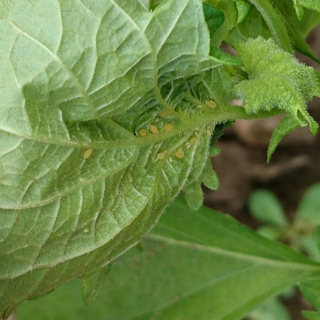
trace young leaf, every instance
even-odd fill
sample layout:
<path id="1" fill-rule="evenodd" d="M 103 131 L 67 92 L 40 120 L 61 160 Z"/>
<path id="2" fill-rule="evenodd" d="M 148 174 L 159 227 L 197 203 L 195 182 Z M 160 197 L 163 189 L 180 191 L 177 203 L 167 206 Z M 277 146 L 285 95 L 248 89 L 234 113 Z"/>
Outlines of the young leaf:
<path id="1" fill-rule="evenodd" d="M 247 317 L 250 320 L 291 320 L 290 315 L 288 311 L 285 307 L 278 299 L 274 298 L 267 301 L 261 306 L 257 309 L 250 313 Z"/>
<path id="2" fill-rule="evenodd" d="M 195 182 L 193 185 L 189 186 L 188 190 L 186 192 L 185 196 L 189 207 L 194 210 L 198 210 L 203 204 L 204 198 L 203 193 L 201 187 L 198 182 Z"/>
<path id="3" fill-rule="evenodd" d="M 78 319 L 123 319 L 146 320 L 154 319 L 167 320 L 181 319 L 186 320 L 201 320 L 216 319 L 237 320 L 241 319 L 264 300 L 273 296 L 294 283 L 319 272 L 320 268 L 317 264 L 281 244 L 266 240 L 240 224 L 230 217 L 203 207 L 197 212 L 190 209 L 183 198 L 179 198 L 168 209 L 151 233 L 145 236 L 142 242 L 144 249 L 141 253 L 131 250 L 115 261 L 110 272 L 109 281 L 103 292 L 89 308 L 84 309 L 77 300 Z M 53 308 L 47 313 L 48 307 L 69 298 L 58 298 L 65 293 L 60 290 L 40 300 L 22 305 L 17 320 L 24 320 L 33 318 L 51 320 L 59 312 L 62 319 L 73 319 L 72 304 L 65 308 Z M 68 295 L 72 301 L 78 293 L 78 285 L 74 284 L 74 290 L 69 289 Z"/>
<path id="4" fill-rule="evenodd" d="M 2 34 L 0 45 L 0 69 L 2 75 L 0 81 L 0 283 L 0 314 L 8 308 L 12 308 L 27 299 L 45 294 L 71 278 L 78 277 L 86 278 L 89 293 L 98 282 L 98 277 L 92 276 L 116 257 L 139 241 L 142 235 L 154 225 L 165 208 L 187 183 L 193 183 L 201 174 L 207 159 L 213 120 L 211 108 L 199 109 L 183 97 L 195 84 L 194 75 L 201 74 L 217 64 L 208 56 L 210 38 L 203 14 L 201 0 L 166 0 L 152 12 L 148 12 L 140 0 L 89 0 L 84 2 L 47 0 L 45 4 L 35 1 L 18 0 L 0 2 L 0 27 Z M 158 110 L 157 117 L 138 130 L 139 119 L 152 108 Z M 197 143 L 187 148 L 186 143 L 196 135 Z M 174 102 L 170 93 L 179 91 Z M 167 95 L 167 86 L 172 89 Z"/>
<path id="5" fill-rule="evenodd" d="M 284 136 L 292 131 L 298 127 L 299 127 L 299 123 L 296 120 L 296 119 L 289 115 L 287 115 L 282 119 L 274 130 L 268 147 L 267 158 L 268 163 L 271 159 L 271 157 L 275 150 L 278 145 L 281 141 Z"/>
<path id="6" fill-rule="evenodd" d="M 207 160 L 207 161 L 201 177 L 203 182 L 206 187 L 212 190 L 217 190 L 219 186 L 219 179 L 216 173 L 212 168 L 212 165 L 210 159 Z"/>
<path id="7" fill-rule="evenodd" d="M 305 193 L 300 201 L 295 219 L 296 222 L 299 223 L 305 224 L 306 223 L 311 225 L 316 226 L 320 224 L 320 214 L 319 216 L 320 208 L 320 183 L 316 183 L 311 186 Z"/>
<path id="8" fill-rule="evenodd" d="M 281 227 L 285 227 L 288 223 L 282 206 L 279 200 L 275 196 L 274 194 L 267 190 L 257 190 L 250 196 L 249 203 L 249 208 L 252 215 L 260 221 L 277 226 Z"/>
<path id="9" fill-rule="evenodd" d="M 314 277 L 316 278 L 311 278 L 306 280 L 302 282 L 299 286 L 302 292 L 305 297 L 315 308 L 318 312 L 303 312 L 303 313 L 307 318 L 312 320 L 314 319 L 318 319 L 317 316 L 319 316 L 320 312 L 319 313 L 320 307 L 320 281 L 319 277 Z"/>
<path id="10" fill-rule="evenodd" d="M 246 17 L 250 9 L 250 5 L 247 2 L 243 1 L 236 1 L 236 8 L 237 6 L 238 15 L 237 24 L 241 23 Z"/>
<path id="11" fill-rule="evenodd" d="M 269 149 L 269 159 L 276 145 L 281 139 L 284 133 L 289 133 L 296 125 L 304 126 L 309 123 L 311 132 L 314 134 L 318 131 L 318 126 L 306 110 L 306 103 L 314 96 L 320 96 L 320 86 L 313 69 L 304 65 L 299 63 L 293 56 L 282 50 L 270 39 L 267 41 L 260 37 L 256 39 L 251 39 L 244 43 L 240 44 L 238 50 L 239 56 L 244 65 L 244 69 L 248 74 L 248 79 L 240 82 L 234 88 L 235 93 L 244 101 L 245 110 L 249 113 L 256 113 L 262 110 L 270 110 L 277 108 L 288 113 L 288 118 L 282 121 L 277 129 L 273 138 L 272 145 Z M 290 130 L 285 127 L 290 121 Z"/>

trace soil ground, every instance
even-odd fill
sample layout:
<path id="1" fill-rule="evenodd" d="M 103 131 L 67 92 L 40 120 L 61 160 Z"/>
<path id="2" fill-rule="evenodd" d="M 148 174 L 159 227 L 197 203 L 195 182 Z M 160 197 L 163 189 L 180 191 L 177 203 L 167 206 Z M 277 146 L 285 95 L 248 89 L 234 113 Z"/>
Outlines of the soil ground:
<path id="1" fill-rule="evenodd" d="M 247 205 L 250 194 L 256 189 L 263 188 L 271 190 L 280 200 L 284 207 L 289 219 L 293 218 L 299 201 L 306 189 L 316 182 L 320 182 L 320 134 L 313 136 L 307 128 L 299 128 L 283 139 L 268 165 L 266 161 L 268 143 L 273 129 L 278 122 L 279 117 L 266 120 L 250 121 L 238 121 L 232 128 L 227 130 L 217 145 L 221 150 L 220 154 L 212 159 L 212 164 L 220 179 L 220 186 L 218 191 L 205 190 L 205 204 L 216 210 L 231 214 L 238 220 L 254 229 L 260 224 L 250 216 Z M 287 305 L 293 320 L 301 320 L 306 319 L 301 316 L 301 311 L 312 308 L 306 300 L 298 294 L 294 298 L 283 302 Z M 318 58 L 320 58 L 320 25 L 308 36 L 308 41 Z M 320 99 L 315 98 L 309 104 L 309 111 L 316 121 L 320 124 Z M 301 61 L 318 68 L 320 67 L 316 64 L 304 57 L 298 56 Z"/>

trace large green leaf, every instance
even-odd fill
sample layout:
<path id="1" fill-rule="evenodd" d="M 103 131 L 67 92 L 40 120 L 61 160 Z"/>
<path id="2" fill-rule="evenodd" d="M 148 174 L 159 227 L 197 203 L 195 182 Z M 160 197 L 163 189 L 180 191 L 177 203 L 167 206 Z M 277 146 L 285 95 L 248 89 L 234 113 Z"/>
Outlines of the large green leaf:
<path id="1" fill-rule="evenodd" d="M 148 12 L 139 0 L 74 0 L 70 1 L 48 0 L 9 0 L 0 2 L 0 230 L 0 313 L 32 297 L 44 294 L 71 278 L 97 272 L 122 252 L 140 240 L 141 235 L 151 228 L 165 208 L 184 186 L 198 179 L 205 167 L 213 121 L 211 108 L 198 108 L 188 101 L 181 102 L 185 94 L 195 83 L 192 76 L 211 68 L 216 64 L 209 56 L 209 36 L 200 0 L 168 0 L 152 12 Z M 91 274 L 87 278 L 88 282 L 95 277 Z"/>
<path id="2" fill-rule="evenodd" d="M 296 282 L 319 272 L 319 266 L 306 258 L 281 244 L 266 240 L 240 224 L 230 217 L 203 207 L 197 212 L 188 208 L 184 199 L 179 197 L 167 210 L 151 233 L 142 240 L 143 251 L 139 253 L 133 248 L 114 263 L 107 281 L 94 303 L 87 308 L 79 304 L 79 300 L 73 297 L 81 295 L 79 283 L 73 282 L 42 299 L 34 302 L 29 302 L 18 309 L 18 320 L 25 320 L 35 318 L 39 320 L 78 319 L 109 320 L 113 319 L 132 320 L 171 320 L 175 319 L 192 320 L 196 319 L 203 320 L 238 320 L 264 300 Z"/>

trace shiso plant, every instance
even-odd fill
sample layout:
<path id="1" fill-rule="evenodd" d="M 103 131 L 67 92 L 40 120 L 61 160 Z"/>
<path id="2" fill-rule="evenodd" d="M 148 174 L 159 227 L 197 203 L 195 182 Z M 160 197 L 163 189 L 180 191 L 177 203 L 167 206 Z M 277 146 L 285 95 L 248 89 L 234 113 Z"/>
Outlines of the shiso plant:
<path id="1" fill-rule="evenodd" d="M 44 296 L 72 278 L 82 279 L 85 302 L 91 302 L 105 277 L 104 313 L 95 315 L 95 319 L 184 319 L 225 320 L 240 319 L 264 301 L 291 285 L 298 284 L 306 298 L 314 305 L 316 311 L 303 312 L 308 319 L 320 319 L 320 264 L 282 244 L 264 238 L 226 216 L 203 207 L 202 183 L 212 189 L 218 188 L 218 179 L 211 166 L 209 157 L 218 154 L 215 144 L 224 127 L 239 119 L 253 119 L 284 115 L 271 139 L 267 157 L 268 162 L 282 137 L 299 126 L 308 126 L 315 135 L 319 127 L 307 111 L 307 102 L 320 94 L 319 72 L 298 62 L 293 53 L 298 51 L 320 63 L 305 41 L 305 37 L 320 22 L 320 2 L 316 0 L 238 0 L 170 0 L 158 1 L 120 0 L 0 0 L 0 314 L 4 319 L 22 302 Z M 222 49 L 226 43 L 237 53 L 234 57 Z M 141 253 L 129 249 L 140 243 L 143 249 Z M 241 106 L 232 102 L 241 100 Z"/>

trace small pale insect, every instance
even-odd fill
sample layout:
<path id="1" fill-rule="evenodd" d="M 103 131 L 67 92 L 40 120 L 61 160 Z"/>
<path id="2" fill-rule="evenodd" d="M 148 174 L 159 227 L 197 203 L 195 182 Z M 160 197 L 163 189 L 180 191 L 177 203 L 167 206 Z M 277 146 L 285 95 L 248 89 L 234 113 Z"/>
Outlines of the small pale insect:
<path id="1" fill-rule="evenodd" d="M 93 150 L 91 148 L 87 150 L 86 150 L 83 155 L 83 157 L 85 160 L 89 158 L 91 155 Z"/>
<path id="2" fill-rule="evenodd" d="M 159 134 L 159 131 L 157 127 L 158 126 L 152 125 L 151 124 L 149 129 L 151 133 L 155 134 Z"/>
<path id="3" fill-rule="evenodd" d="M 147 131 L 145 129 L 141 129 L 139 132 L 139 134 L 142 138 L 146 138 L 147 134 Z"/>
<path id="4" fill-rule="evenodd" d="M 170 116 L 170 111 L 169 110 L 165 110 L 159 113 L 160 118 L 161 117 L 164 118 L 168 116 L 169 114 Z"/>
<path id="5" fill-rule="evenodd" d="M 210 137 L 212 135 L 212 131 L 208 129 L 207 128 L 206 134 Z"/>
<path id="6" fill-rule="evenodd" d="M 198 140 L 198 138 L 196 137 L 192 137 L 194 138 L 191 138 L 190 142 L 189 140 L 190 145 L 196 145 Z"/>
<path id="7" fill-rule="evenodd" d="M 206 105 L 211 108 L 213 109 L 217 107 L 217 104 L 212 100 L 208 100 L 207 102 L 206 100 Z"/>
<path id="8" fill-rule="evenodd" d="M 173 131 L 174 129 L 174 125 L 169 123 L 167 124 L 165 124 L 164 127 L 164 131 L 169 132 Z"/>
<path id="9" fill-rule="evenodd" d="M 165 158 L 166 154 L 165 152 L 160 152 L 162 153 L 158 153 L 156 157 L 157 160 L 161 160 Z"/>
<path id="10" fill-rule="evenodd" d="M 181 149 L 179 149 L 175 151 L 175 154 L 176 158 L 181 159 L 183 159 L 185 155 L 184 151 Z"/>

